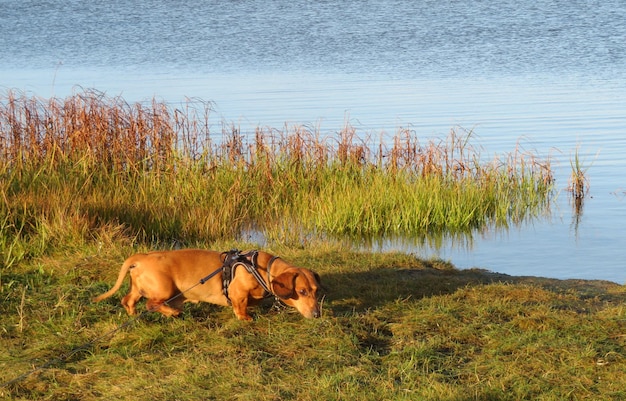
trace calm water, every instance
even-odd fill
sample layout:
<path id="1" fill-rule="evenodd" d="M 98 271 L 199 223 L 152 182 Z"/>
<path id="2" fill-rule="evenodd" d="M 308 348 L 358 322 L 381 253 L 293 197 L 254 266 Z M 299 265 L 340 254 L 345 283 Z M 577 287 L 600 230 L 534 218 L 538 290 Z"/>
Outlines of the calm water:
<path id="1" fill-rule="evenodd" d="M 107 2 L 0 0 L 0 90 L 16 88 L 41 97 L 66 96 L 82 88 L 93 88 L 137 102 L 157 97 L 173 104 L 192 96 L 215 102 L 214 129 L 219 133 L 222 121 L 235 122 L 245 131 L 260 125 L 280 128 L 286 123 L 314 125 L 327 132 L 337 132 L 347 120 L 362 133 L 392 133 L 399 127 L 411 127 L 421 138 L 438 138 L 458 126 L 475 131 L 474 145 L 482 148 L 485 155 L 511 152 L 518 145 L 553 159 L 559 190 L 566 189 L 570 158 L 578 147 L 592 186 L 579 221 L 574 218 L 567 193 L 562 191 L 549 217 L 507 231 L 477 234 L 471 245 L 450 243 L 437 250 L 387 239 L 374 248 L 396 249 L 449 259 L 461 268 L 477 266 L 513 275 L 539 275 L 561 278 L 592 278 L 626 282 L 626 160 L 626 2 L 619 0 L 593 1 L 574 0 L 426 1 L 405 0 L 387 1 L 200 1 L 170 2 L 143 0 Z"/>

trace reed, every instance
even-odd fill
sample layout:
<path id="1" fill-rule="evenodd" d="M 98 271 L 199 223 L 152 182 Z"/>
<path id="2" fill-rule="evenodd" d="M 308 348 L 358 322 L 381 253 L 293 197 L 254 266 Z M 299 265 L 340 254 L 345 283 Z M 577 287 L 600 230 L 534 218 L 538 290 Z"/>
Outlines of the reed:
<path id="1" fill-rule="evenodd" d="M 537 216 L 549 206 L 553 180 L 549 161 L 528 153 L 516 151 L 487 161 L 470 145 L 472 134 L 455 128 L 445 139 L 421 142 L 416 132 L 401 128 L 392 135 L 381 134 L 379 141 L 347 124 L 337 132 L 324 134 L 316 127 L 286 125 L 280 129 L 259 127 L 253 134 L 242 133 L 236 125 L 218 124 L 217 133 L 212 132 L 211 104 L 190 99 L 178 109 L 161 102 L 127 104 L 121 97 L 110 98 L 99 92 L 87 91 L 62 99 L 41 99 L 9 90 L 0 100 L 0 170 L 2 174 L 0 220 L 4 230 L 0 249 L 5 265 L 24 257 L 41 254 L 61 246 L 80 246 L 111 230 L 142 242 L 186 242 L 236 238 L 248 230 L 258 230 L 268 239 L 301 241 L 311 235 L 363 238 L 389 235 L 419 238 L 450 233 L 469 233 L 495 225 L 502 227 Z"/>
<path id="2" fill-rule="evenodd" d="M 584 166 L 579 154 L 579 150 L 577 148 L 573 157 L 570 161 L 571 170 L 569 186 L 568 188 L 571 194 L 574 199 L 582 199 L 585 197 L 588 186 L 588 182 L 587 173 L 588 167 Z"/>
<path id="3" fill-rule="evenodd" d="M 581 160 L 578 147 L 570 161 L 571 170 L 568 189 L 571 194 L 571 203 L 573 212 L 572 217 L 572 225 L 575 233 L 578 234 L 578 229 L 583 213 L 584 205 L 584 201 L 587 195 L 589 186 L 589 180 L 587 176 L 587 171 L 591 165 L 587 165 Z"/>

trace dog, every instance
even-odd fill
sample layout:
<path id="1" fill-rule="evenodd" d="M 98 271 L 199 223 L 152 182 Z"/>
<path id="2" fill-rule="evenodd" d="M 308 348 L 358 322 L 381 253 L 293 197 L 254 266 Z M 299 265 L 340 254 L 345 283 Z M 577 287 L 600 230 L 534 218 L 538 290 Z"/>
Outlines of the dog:
<path id="1" fill-rule="evenodd" d="M 120 301 L 129 315 L 136 315 L 136 303 L 143 297 L 147 298 L 146 308 L 151 311 L 157 311 L 166 316 L 178 316 L 182 311 L 182 307 L 185 302 L 206 302 L 226 306 L 231 305 L 237 318 L 241 320 L 253 320 L 247 310 L 248 306 L 258 303 L 266 296 L 268 291 L 287 305 L 293 307 L 306 318 L 317 318 L 322 315 L 317 296 L 320 285 L 320 278 L 318 274 L 308 269 L 293 266 L 282 259 L 262 251 L 256 251 L 245 254 L 236 253 L 238 267 L 231 269 L 230 284 L 225 286 L 220 270 L 228 269 L 227 263 L 228 253 L 197 249 L 182 249 L 169 251 L 157 251 L 136 254 L 128 258 L 122 265 L 116 282 L 110 290 L 93 299 L 95 303 L 110 297 L 119 290 L 126 276 L 130 272 L 131 285 L 128 294 Z M 255 268 L 257 272 L 256 276 L 245 268 L 244 264 Z"/>

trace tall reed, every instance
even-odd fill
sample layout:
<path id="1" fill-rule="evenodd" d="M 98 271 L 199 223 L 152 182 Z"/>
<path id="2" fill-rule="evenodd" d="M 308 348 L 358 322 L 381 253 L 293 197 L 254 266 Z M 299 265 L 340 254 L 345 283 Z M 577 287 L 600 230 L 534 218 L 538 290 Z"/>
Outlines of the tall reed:
<path id="1" fill-rule="evenodd" d="M 387 235 L 415 237 L 480 230 L 493 225 L 506 226 L 539 215 L 549 204 L 553 180 L 549 161 L 518 151 L 487 161 L 470 145 L 472 133 L 455 129 L 444 139 L 421 142 L 415 132 L 401 128 L 393 135 L 380 134 L 379 142 L 348 124 L 335 133 L 322 133 L 319 129 L 300 125 L 277 128 L 257 128 L 254 133 L 242 133 L 237 126 L 220 123 L 216 133 L 212 131 L 210 103 L 189 100 L 178 109 L 159 101 L 130 104 L 118 97 L 111 98 L 91 90 L 62 99 L 42 99 L 11 91 L 0 98 L 0 172 L 2 176 L 0 218 L 3 233 L 0 247 L 5 265 L 18 258 L 66 246 L 80 246 L 108 237 L 107 230 L 141 241 L 205 241 L 235 237 L 249 229 L 259 230 L 268 238 L 283 240 L 309 235 L 365 237 Z"/>
<path id="2" fill-rule="evenodd" d="M 570 159 L 571 170 L 568 189 L 571 195 L 571 203 L 573 212 L 572 217 L 572 226 L 575 233 L 578 234 L 578 228 L 582 218 L 584 206 L 584 201 L 588 193 L 589 184 L 589 180 L 587 176 L 587 171 L 590 166 L 585 166 L 579 155 L 579 149 L 577 148 L 574 154 Z"/>
<path id="3" fill-rule="evenodd" d="M 586 175 L 588 167 L 584 167 L 581 159 L 579 153 L 578 149 L 576 149 L 573 159 L 570 159 L 571 172 L 570 177 L 569 190 L 573 198 L 581 200 L 585 197 L 588 184 L 588 180 Z"/>

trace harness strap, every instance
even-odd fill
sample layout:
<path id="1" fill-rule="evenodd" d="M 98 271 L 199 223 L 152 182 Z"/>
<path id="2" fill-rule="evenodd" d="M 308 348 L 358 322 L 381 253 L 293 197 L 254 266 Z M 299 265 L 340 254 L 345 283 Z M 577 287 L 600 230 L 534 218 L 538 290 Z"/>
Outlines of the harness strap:
<path id="1" fill-rule="evenodd" d="M 222 268 L 217 270 L 222 270 L 223 288 L 223 292 L 227 299 L 229 304 L 231 303 L 228 293 L 229 286 L 235 274 L 236 268 L 241 265 L 253 276 L 266 293 L 265 297 L 273 295 L 278 299 L 270 289 L 271 281 L 271 275 L 270 270 L 272 265 L 279 256 L 273 256 L 268 263 L 266 267 L 267 273 L 267 284 L 258 271 L 258 266 L 257 262 L 258 258 L 258 251 L 254 250 L 247 253 L 243 254 L 237 249 L 233 249 L 222 254 L 224 258 Z"/>
<path id="2" fill-rule="evenodd" d="M 254 251 L 252 255 L 252 263 L 248 264 L 244 263 L 246 269 L 257 281 L 263 288 L 268 294 L 273 294 L 268 285 L 258 272 L 256 263 L 258 255 L 258 251 Z M 269 284 L 269 279 L 268 282 Z"/>
<path id="3" fill-rule="evenodd" d="M 226 298 L 229 305 L 232 304 L 228 293 L 228 289 L 232 280 L 234 276 L 237 265 L 241 263 L 237 261 L 240 257 L 240 251 L 236 249 L 231 249 L 230 251 L 224 252 L 220 255 L 223 256 L 222 275 L 222 291 Z"/>

